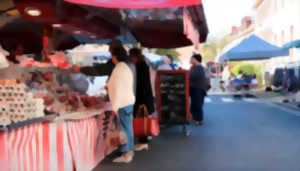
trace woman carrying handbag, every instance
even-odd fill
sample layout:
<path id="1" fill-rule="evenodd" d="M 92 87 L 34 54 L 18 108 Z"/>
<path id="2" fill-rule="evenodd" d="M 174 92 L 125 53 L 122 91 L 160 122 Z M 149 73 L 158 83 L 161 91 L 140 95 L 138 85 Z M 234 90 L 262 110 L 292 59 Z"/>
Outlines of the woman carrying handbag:
<path id="1" fill-rule="evenodd" d="M 153 113 L 154 111 L 154 103 L 151 84 L 149 68 L 145 61 L 145 58 L 140 49 L 136 48 L 132 48 L 129 52 L 130 57 L 133 62 L 136 66 L 137 81 L 136 92 L 136 100 L 134 106 L 134 113 L 136 118 L 140 107 L 142 106 L 146 107 L 148 115 Z M 149 143 L 147 135 L 143 137 L 139 137 L 138 142 L 140 142 L 134 146 L 135 151 L 140 151 L 149 148 L 148 143 Z"/>

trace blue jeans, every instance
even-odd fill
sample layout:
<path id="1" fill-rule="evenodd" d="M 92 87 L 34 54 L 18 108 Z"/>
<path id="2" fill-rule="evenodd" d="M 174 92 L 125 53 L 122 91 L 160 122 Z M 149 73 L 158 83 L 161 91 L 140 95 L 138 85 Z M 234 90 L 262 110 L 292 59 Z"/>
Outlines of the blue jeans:
<path id="1" fill-rule="evenodd" d="M 121 146 L 119 150 L 121 151 L 119 152 L 126 152 L 133 151 L 134 147 L 133 127 L 132 125 L 133 115 L 133 105 L 130 105 L 119 109 L 118 112 L 120 119 L 122 132 L 123 130 L 126 135 L 127 139 L 127 144 Z"/>

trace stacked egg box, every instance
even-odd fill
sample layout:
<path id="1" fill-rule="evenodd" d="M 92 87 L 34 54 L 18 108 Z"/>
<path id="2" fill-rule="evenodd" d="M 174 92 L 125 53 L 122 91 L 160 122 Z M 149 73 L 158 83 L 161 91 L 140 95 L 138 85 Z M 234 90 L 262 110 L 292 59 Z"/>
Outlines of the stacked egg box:
<path id="1" fill-rule="evenodd" d="M 0 119 L 0 126 L 6 126 L 12 124 L 10 123 L 15 123 L 32 119 L 44 116 L 44 104 L 43 99 L 37 99 L 33 98 L 33 94 L 25 91 L 25 85 L 23 84 L 17 84 L 13 85 L 0 85 Z"/>

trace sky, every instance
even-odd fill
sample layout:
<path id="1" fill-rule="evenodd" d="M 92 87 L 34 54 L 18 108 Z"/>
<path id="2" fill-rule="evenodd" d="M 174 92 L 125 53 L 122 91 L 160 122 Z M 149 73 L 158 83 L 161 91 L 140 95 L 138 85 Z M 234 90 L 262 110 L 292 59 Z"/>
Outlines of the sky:
<path id="1" fill-rule="evenodd" d="M 218 37 L 231 32 L 232 25 L 233 26 L 239 26 L 241 22 L 241 19 L 245 16 L 253 16 L 254 12 L 252 8 L 253 4 L 254 4 L 255 0 L 202 0 L 208 24 L 209 30 L 210 32 L 209 37 Z"/>

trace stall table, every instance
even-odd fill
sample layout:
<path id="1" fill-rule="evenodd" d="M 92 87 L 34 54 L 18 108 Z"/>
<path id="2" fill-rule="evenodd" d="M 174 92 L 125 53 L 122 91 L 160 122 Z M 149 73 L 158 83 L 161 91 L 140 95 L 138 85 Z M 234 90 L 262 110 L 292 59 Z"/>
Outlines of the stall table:
<path id="1" fill-rule="evenodd" d="M 56 122 L 49 122 L 37 123 L 7 131 L 0 131 L 0 171 L 71 171 L 75 170 L 82 171 L 88 171 L 93 169 L 107 155 L 114 151 L 119 146 L 125 142 L 124 137 L 120 129 L 118 116 L 109 112 L 99 111 L 98 116 L 94 113 L 90 114 L 85 118 L 79 117 L 81 119 L 75 120 L 67 120 L 58 118 Z"/>

